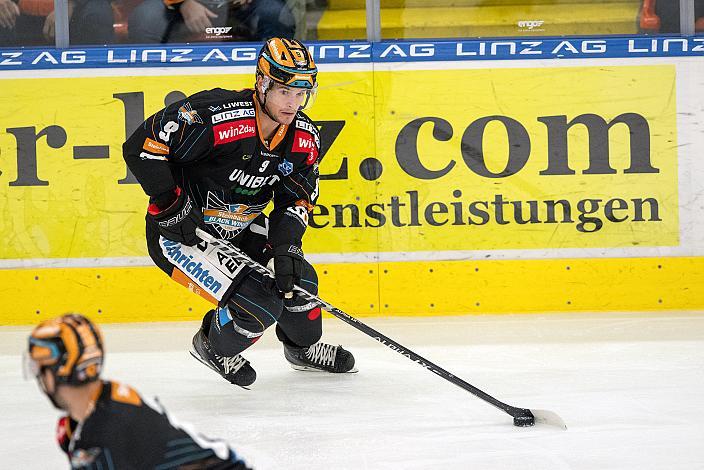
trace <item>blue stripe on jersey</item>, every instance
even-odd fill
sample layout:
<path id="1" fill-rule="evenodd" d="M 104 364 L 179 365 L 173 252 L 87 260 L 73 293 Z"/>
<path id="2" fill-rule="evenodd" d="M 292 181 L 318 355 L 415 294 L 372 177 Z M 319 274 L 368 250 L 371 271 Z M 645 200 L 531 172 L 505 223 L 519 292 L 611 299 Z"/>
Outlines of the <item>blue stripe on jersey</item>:
<path id="1" fill-rule="evenodd" d="M 190 445 L 186 445 L 180 448 L 169 451 L 164 454 L 164 458 L 167 459 L 173 458 L 173 457 L 202 450 L 202 448 L 192 441 Z"/>
<path id="2" fill-rule="evenodd" d="M 195 143 L 199 141 L 203 134 L 207 129 L 208 128 L 204 128 L 200 134 L 198 136 L 193 142 L 186 152 L 183 155 L 184 158 L 190 151 Z M 185 144 L 185 140 L 184 142 L 179 148 L 179 149 Z"/>
<path id="3" fill-rule="evenodd" d="M 282 182 L 283 187 L 293 194 L 294 196 L 298 197 L 298 193 L 291 189 L 287 186 L 285 181 L 283 179 Z"/>
<path id="4" fill-rule="evenodd" d="M 261 310 L 268 314 L 275 322 L 277 318 L 273 315 L 266 309 L 254 302 L 238 293 L 236 293 L 236 297 L 237 296 L 256 306 L 257 307 Z"/>
<path id="5" fill-rule="evenodd" d="M 115 468 L 113 464 L 114 463 L 110 452 L 109 449 L 105 449 L 106 457 L 106 461 L 108 465 L 108 469 L 111 470 L 115 470 Z"/>
<path id="6" fill-rule="evenodd" d="M 205 458 L 210 457 L 215 455 L 212 450 L 205 450 L 199 449 L 202 450 L 200 453 L 193 453 L 192 455 L 168 462 L 166 462 L 156 466 L 154 470 L 165 470 L 177 468 L 179 466 L 190 462 L 194 462 Z"/>
<path id="7" fill-rule="evenodd" d="M 167 447 L 180 446 L 178 445 L 185 444 L 189 444 L 193 442 L 193 439 L 189 437 L 185 438 L 181 438 L 172 440 L 167 443 Z"/>
<path id="8" fill-rule="evenodd" d="M 166 109 L 165 107 L 163 111 L 162 109 L 162 113 L 159 124 L 160 128 L 160 131 L 163 131 L 163 120 L 166 113 Z M 166 142 L 167 144 L 170 142 Z"/>

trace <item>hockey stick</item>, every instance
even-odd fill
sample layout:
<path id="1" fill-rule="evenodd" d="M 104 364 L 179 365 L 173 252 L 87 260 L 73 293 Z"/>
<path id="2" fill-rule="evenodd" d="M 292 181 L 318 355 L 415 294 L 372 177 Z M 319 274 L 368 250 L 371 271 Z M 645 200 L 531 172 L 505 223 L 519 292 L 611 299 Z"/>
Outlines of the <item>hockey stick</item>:
<path id="1" fill-rule="evenodd" d="M 458 386 L 513 417 L 513 425 L 521 427 L 532 426 L 536 423 L 558 426 L 566 430 L 567 428 L 564 422 L 556 413 L 546 410 L 533 410 L 511 406 L 500 401 L 405 347 L 311 293 L 298 286 L 294 286 L 294 291 L 307 300 L 318 303 L 332 315 L 350 325 L 379 342 L 446 380 Z M 274 276 L 270 271 L 227 242 L 216 238 L 201 229 L 197 229 L 197 235 L 206 242 L 217 247 L 237 261 L 248 266 L 263 275 Z"/>

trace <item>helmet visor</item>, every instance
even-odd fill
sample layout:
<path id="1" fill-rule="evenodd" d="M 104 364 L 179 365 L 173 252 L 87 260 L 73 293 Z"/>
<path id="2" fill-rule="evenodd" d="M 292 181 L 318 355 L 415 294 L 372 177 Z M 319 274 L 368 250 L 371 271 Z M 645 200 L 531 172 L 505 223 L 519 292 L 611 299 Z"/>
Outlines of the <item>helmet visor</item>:
<path id="1" fill-rule="evenodd" d="M 22 367 L 23 379 L 27 381 L 29 380 L 33 380 L 39 377 L 41 370 L 41 366 L 31 357 L 30 352 L 24 351 L 22 355 Z"/>
<path id="2" fill-rule="evenodd" d="M 306 110 L 311 108 L 315 102 L 317 97 L 318 89 L 317 83 L 310 89 L 306 90 L 306 96 L 301 106 L 300 105 L 300 110 Z"/>

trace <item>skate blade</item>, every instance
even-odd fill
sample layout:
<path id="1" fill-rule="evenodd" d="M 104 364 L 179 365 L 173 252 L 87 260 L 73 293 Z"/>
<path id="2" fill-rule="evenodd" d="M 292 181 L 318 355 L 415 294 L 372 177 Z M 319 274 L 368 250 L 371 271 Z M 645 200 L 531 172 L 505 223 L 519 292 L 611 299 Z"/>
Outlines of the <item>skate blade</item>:
<path id="1" fill-rule="evenodd" d="M 317 368 L 305 366 L 298 365 L 289 363 L 292 369 L 300 371 L 320 372 L 324 373 L 337 374 L 354 373 L 358 373 L 358 368 L 354 367 L 350 370 L 346 372 L 332 372 Z"/>
<path id="2" fill-rule="evenodd" d="M 201 363 L 203 364 L 215 372 L 221 377 L 220 372 L 216 369 L 209 363 L 202 359 L 198 353 L 192 348 L 189 351 L 190 355 Z M 250 388 L 246 386 L 242 386 L 228 381 L 228 383 L 232 383 L 231 384 L 239 387 L 246 390 L 250 390 Z"/>

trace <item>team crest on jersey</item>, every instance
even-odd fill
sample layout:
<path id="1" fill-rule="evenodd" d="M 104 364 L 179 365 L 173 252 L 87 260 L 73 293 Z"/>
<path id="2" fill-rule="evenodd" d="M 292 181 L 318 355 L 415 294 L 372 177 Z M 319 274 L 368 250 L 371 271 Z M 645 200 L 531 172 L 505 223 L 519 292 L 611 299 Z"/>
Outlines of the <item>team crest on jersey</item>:
<path id="1" fill-rule="evenodd" d="M 244 204 L 229 204 L 224 202 L 213 193 L 209 191 L 207 197 L 206 205 L 203 211 L 204 219 L 205 223 L 213 226 L 216 230 L 223 238 L 228 239 L 232 238 L 241 230 L 249 225 L 262 211 L 266 207 L 267 203 L 249 206 Z"/>
<path id="2" fill-rule="evenodd" d="M 284 176 L 289 176 L 293 171 L 293 164 L 287 160 L 285 159 L 284 158 L 283 162 L 278 165 L 278 169 L 280 173 Z"/>
<path id="3" fill-rule="evenodd" d="M 203 124 L 203 120 L 198 114 L 196 110 L 193 110 L 191 105 L 188 101 L 178 108 L 178 119 L 185 122 L 190 125 L 195 124 L 193 123 Z"/>

